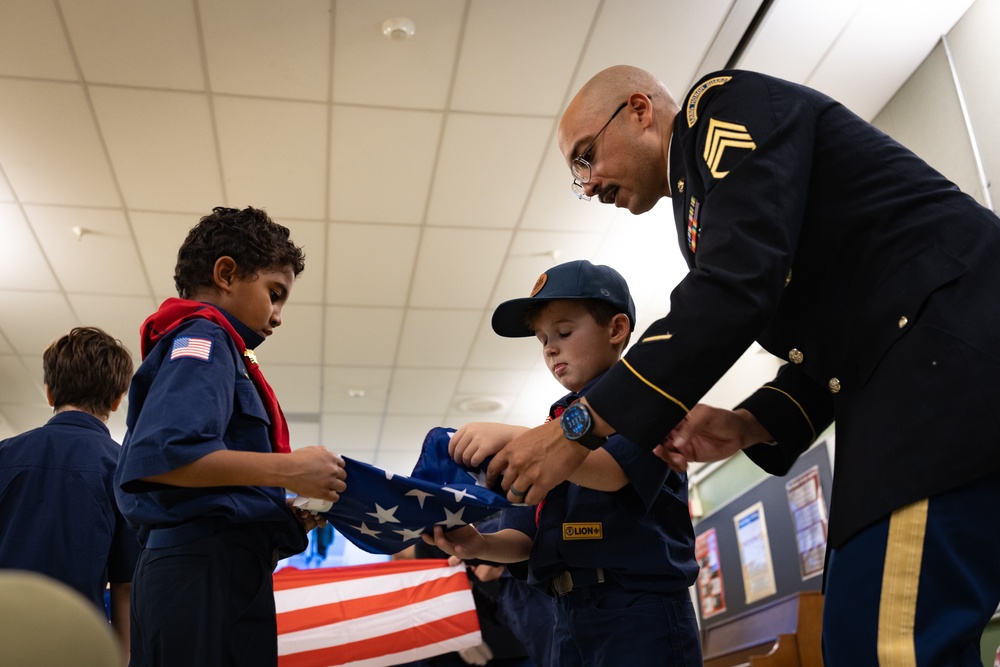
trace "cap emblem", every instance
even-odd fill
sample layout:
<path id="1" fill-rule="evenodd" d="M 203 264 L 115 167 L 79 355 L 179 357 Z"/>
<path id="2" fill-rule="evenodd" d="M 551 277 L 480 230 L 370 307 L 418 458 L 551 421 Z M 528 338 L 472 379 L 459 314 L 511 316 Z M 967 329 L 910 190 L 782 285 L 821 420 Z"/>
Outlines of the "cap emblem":
<path id="1" fill-rule="evenodd" d="M 529 296 L 533 297 L 539 293 L 546 283 L 547 279 L 547 273 L 542 273 L 538 278 L 534 286 L 531 291 Z"/>

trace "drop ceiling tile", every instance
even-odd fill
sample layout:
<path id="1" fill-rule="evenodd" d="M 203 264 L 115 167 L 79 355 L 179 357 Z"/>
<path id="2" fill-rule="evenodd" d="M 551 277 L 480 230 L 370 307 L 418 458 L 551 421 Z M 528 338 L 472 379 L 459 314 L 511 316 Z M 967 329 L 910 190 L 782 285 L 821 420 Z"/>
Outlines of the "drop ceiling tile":
<path id="1" fill-rule="evenodd" d="M 268 382 L 274 390 L 284 413 L 292 420 L 290 415 L 305 414 L 312 414 L 316 415 L 320 412 L 321 384 L 321 368 L 317 366 L 290 365 L 270 363 L 261 367 Z"/>
<path id="2" fill-rule="evenodd" d="M 445 423 L 452 427 L 456 427 L 471 422 L 501 422 L 517 399 L 516 393 L 502 393 L 493 391 L 487 394 L 474 393 L 474 394 L 457 393 L 452 401 L 445 419 Z"/>
<path id="3" fill-rule="evenodd" d="M 348 451 L 373 451 L 377 448 L 382 419 L 380 415 L 357 415 L 323 414 L 321 418 L 323 445 L 335 452 Z"/>
<path id="4" fill-rule="evenodd" d="M 137 367 L 141 360 L 140 326 L 155 310 L 157 304 L 153 298 L 148 296 L 141 297 L 71 294 L 67 297 L 78 316 L 82 326 L 92 326 L 100 328 L 121 341 L 130 352 L 133 359 L 133 364 Z"/>
<path id="5" fill-rule="evenodd" d="M 478 114 L 452 113 L 448 115 L 427 216 L 428 224 L 471 227 L 513 228 L 517 223 L 531 187 L 544 147 L 550 139 L 555 123 L 551 118 L 519 118 Z"/>
<path id="6" fill-rule="evenodd" d="M 528 376 L 526 371 L 504 369 L 498 370 L 466 369 L 461 376 L 457 389 L 458 394 L 487 396 L 494 395 L 517 395 L 524 385 Z"/>
<path id="7" fill-rule="evenodd" d="M 54 2 L 0 2 L 0 75 L 33 78 L 76 80 L 77 74 L 59 19 Z"/>
<path id="8" fill-rule="evenodd" d="M 420 451 L 418 446 L 418 449 L 403 451 L 385 451 L 379 450 L 375 455 L 373 464 L 382 469 L 403 476 L 410 476 L 419 456 Z"/>
<path id="9" fill-rule="evenodd" d="M 491 113 L 553 115 L 559 112 L 567 94 L 568 83 L 578 62 L 577 56 L 587 40 L 598 2 L 575 0 L 510 0 L 500 3 L 487 0 L 472 0 L 456 76 L 452 105 L 455 109 Z"/>
<path id="10" fill-rule="evenodd" d="M 402 306 L 406 304 L 411 287 L 415 259 L 421 231 L 416 227 L 392 225 L 370 225 L 333 223 L 329 226 L 326 299 L 328 303 L 342 305 Z"/>
<path id="11" fill-rule="evenodd" d="M 211 88 L 215 92 L 271 97 L 325 101 L 329 99 L 329 43 L 331 31 L 331 10 L 329 0 L 296 0 L 294 8 L 267 0 L 217 0 L 198 4 L 203 28 L 204 42 Z"/>
<path id="12" fill-rule="evenodd" d="M 297 246 L 303 249 L 305 256 L 305 269 L 296 279 L 292 294 L 293 303 L 322 303 L 324 291 L 324 274 L 327 270 L 325 255 L 327 224 L 319 222 L 287 220 L 271 214 L 272 219 L 290 229 L 290 239 Z"/>
<path id="13" fill-rule="evenodd" d="M 417 224 L 423 220 L 441 130 L 442 114 L 434 112 L 378 109 L 335 105 L 332 118 L 329 219 L 348 222 L 377 222 Z"/>
<path id="14" fill-rule="evenodd" d="M 391 380 L 392 371 L 388 368 L 368 367 L 362 368 L 325 366 L 323 370 L 323 397 L 322 412 L 332 414 L 381 414 L 384 409 Z"/>
<path id="15" fill-rule="evenodd" d="M 601 246 L 607 234 L 580 232 L 541 232 L 528 230 L 516 232 L 488 306 L 490 313 L 502 302 L 509 299 L 529 296 L 538 278 L 542 273 L 555 266 L 572 260 L 592 258 Z"/>
<path id="16" fill-rule="evenodd" d="M 415 307 L 438 308 L 462 308 L 481 309 L 488 301 L 512 235 L 509 231 L 474 230 L 430 227 L 426 229 L 422 241 L 410 298 L 410 305 Z"/>
<path id="17" fill-rule="evenodd" d="M 28 360 L 15 355 L 3 354 L 0 357 L 0 376 L 3 380 L 0 384 L 0 404 L 46 406 L 46 401 L 43 386 L 43 375 L 41 357 L 31 357 L 32 367 L 27 366 Z M 43 350 L 39 349 L 39 355 Z"/>
<path id="18" fill-rule="evenodd" d="M 5 338 L 0 331 L 0 354 L 14 354 L 14 350 Z"/>
<path id="19" fill-rule="evenodd" d="M 546 148 L 540 172 L 528 198 L 520 224 L 521 229 L 588 232 L 603 232 L 615 215 L 615 207 L 601 204 L 597 200 L 583 201 L 574 196 L 571 189 L 572 178 L 569 168 L 552 140 Z"/>
<path id="20" fill-rule="evenodd" d="M 336 12 L 333 63 L 333 100 L 338 103 L 358 104 L 399 108 L 441 109 L 445 107 L 449 90 L 466 2 L 462 0 L 438 0 L 432 3 L 418 3 L 396 0 L 388 2 L 335 2 Z M 393 16 L 404 16 L 414 21 L 416 32 L 412 38 L 404 41 L 394 41 L 384 36 L 381 29 L 383 21 Z"/>
<path id="21" fill-rule="evenodd" d="M 25 211 L 45 253 L 64 289 L 72 293 L 135 295 L 150 295 L 150 287 L 143 272 L 127 221 L 120 210 L 33 206 L 26 206 Z"/>
<path id="22" fill-rule="evenodd" d="M 33 292 L 5 290 L 0 292 L 0 328 L 17 354 L 30 355 L 40 355 L 52 341 L 65 334 L 80 323 L 62 294 L 55 292 Z M 31 326 L 25 326 L 25 322 L 30 322 Z"/>
<path id="23" fill-rule="evenodd" d="M 807 81 L 825 55 L 830 46 L 856 13 L 863 0 L 848 0 L 843 2 L 815 3 L 778 2 L 771 6 L 755 32 L 754 36 L 740 57 L 739 67 L 794 81 Z M 797 55 L 793 58 L 787 57 L 790 52 Z"/>
<path id="24" fill-rule="evenodd" d="M 351 307 L 339 307 L 329 306 L 325 308 L 326 318 L 325 323 L 323 364 L 334 366 L 391 367 L 394 363 L 403 320 L 403 309 Z"/>
<path id="25" fill-rule="evenodd" d="M 506 338 L 498 336 L 492 329 L 490 324 L 488 320 L 481 326 L 469 355 L 466 368 L 490 370 L 503 369 L 528 370 L 541 361 L 541 350 L 539 342 L 533 338 Z"/>
<path id="26" fill-rule="evenodd" d="M 422 415 L 433 414 L 442 415 L 446 412 L 460 374 L 458 370 L 411 369 L 401 368 L 396 370 L 390 391 L 387 413 L 393 415 Z"/>
<path id="27" fill-rule="evenodd" d="M 4 236 L 4 242 L 0 244 L 0 288 L 23 289 L 50 291 L 58 289 L 58 284 L 48 262 L 32 230 L 27 223 L 20 208 L 13 204 L 0 204 L 0 223 Z"/>
<path id="28" fill-rule="evenodd" d="M 223 201 L 221 183 L 209 108 L 205 96 L 201 94 L 122 89 L 96 86 L 91 88 L 92 99 L 125 200 L 131 208 L 165 211 L 209 211 Z"/>
<path id="29" fill-rule="evenodd" d="M 341 450 L 331 445 L 324 442 L 324 446 L 341 456 L 345 458 L 349 458 L 353 460 L 368 463 L 374 460 L 376 444 L 372 443 L 370 448 L 362 449 L 346 449 Z"/>
<path id="30" fill-rule="evenodd" d="M 15 409 L 7 408 L 3 408 L 3 412 L 7 421 L 15 433 L 21 433 L 44 425 L 52 416 L 52 408 L 40 406 L 19 406 Z"/>
<path id="31" fill-rule="evenodd" d="M 322 441 L 321 432 L 321 426 L 320 422 L 314 423 L 291 422 L 289 426 L 290 443 L 292 450 L 299 449 L 305 447 L 321 445 Z"/>
<path id="32" fill-rule="evenodd" d="M 663 309 L 659 316 L 664 315 L 669 304 L 669 294 L 688 272 L 688 268 L 679 248 L 672 220 L 665 220 L 657 213 L 669 213 L 669 199 L 662 209 L 657 208 L 644 215 L 615 223 L 600 250 L 591 258 L 593 262 L 610 266 L 619 271 L 627 281 L 640 317 L 648 314 L 645 309 L 652 306 Z"/>
<path id="33" fill-rule="evenodd" d="M 544 423 L 551 404 L 569 392 L 557 382 L 540 360 L 535 369 L 529 373 L 525 384 L 517 396 L 508 416 L 508 422 L 532 427 Z"/>
<path id="34" fill-rule="evenodd" d="M 390 451 L 412 453 L 413 459 L 409 469 L 401 472 L 406 475 L 412 470 L 427 434 L 433 428 L 441 426 L 441 414 L 431 414 L 427 415 L 390 415 L 386 417 L 383 427 L 379 449 L 379 454 Z"/>
<path id="35" fill-rule="evenodd" d="M 325 218 L 328 112 L 325 104 L 215 96 L 214 104 L 227 198 L 241 206 L 251 205 L 266 209 L 273 218 L 288 217 L 304 219 L 321 219 Z"/>
<path id="36" fill-rule="evenodd" d="M 205 84 L 201 64 L 201 53 L 193 3 L 134 3 L 117 0 L 61 0 L 60 4 L 84 78 L 89 82 L 187 90 L 204 90 Z"/>
<path id="37" fill-rule="evenodd" d="M 299 304 L 289 301 L 282 309 L 282 324 L 267 341 L 256 350 L 262 365 L 269 363 L 282 364 L 320 364 L 322 353 L 321 343 L 322 339 L 323 308 L 317 305 Z"/>
<path id="38" fill-rule="evenodd" d="M 697 69 L 707 49 L 713 42 L 733 4 L 733 0 L 701 0 L 697 2 L 663 2 L 659 0 L 605 0 L 576 72 L 576 79 L 570 87 L 569 100 L 594 75 L 608 67 L 625 63 L 646 69 L 664 82 L 675 98 L 681 99 L 697 77 Z M 623 55 L 623 44 L 627 41 L 627 55 Z"/>
<path id="39" fill-rule="evenodd" d="M 202 214 L 187 214 L 144 212 L 133 211 L 130 215 L 141 259 L 157 300 L 161 301 L 166 298 L 178 296 L 173 279 L 178 250 L 192 227 L 196 225 L 201 216 L 210 213 L 209 209 Z"/>
<path id="40" fill-rule="evenodd" d="M 2 167 L 0 167 L 0 202 L 13 202 L 17 200 L 7 181 L 3 176 L 2 171 Z"/>
<path id="41" fill-rule="evenodd" d="M 483 315 L 482 311 L 475 310 L 409 309 L 405 319 L 397 363 L 401 366 L 415 368 L 461 368 L 465 361 Z"/>
<path id="42" fill-rule="evenodd" d="M 0 78 L 0 162 L 11 186 L 21 202 L 92 206 L 118 206 L 120 201 L 94 121 L 81 87 L 77 84 L 41 82 Z"/>

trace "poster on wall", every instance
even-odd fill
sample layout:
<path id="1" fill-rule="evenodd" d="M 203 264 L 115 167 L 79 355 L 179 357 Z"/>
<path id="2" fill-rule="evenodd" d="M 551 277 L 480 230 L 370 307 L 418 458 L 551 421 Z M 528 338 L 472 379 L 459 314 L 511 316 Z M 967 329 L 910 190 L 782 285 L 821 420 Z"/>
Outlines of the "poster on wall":
<path id="1" fill-rule="evenodd" d="M 726 611 L 725 597 L 716 532 L 713 528 L 696 537 L 695 552 L 696 558 L 700 567 L 698 579 L 698 589 L 701 606 L 701 614 L 703 619 L 707 619 L 715 615 Z"/>
<path id="2" fill-rule="evenodd" d="M 828 523 L 826 506 L 818 466 L 813 466 L 785 484 L 786 492 L 796 534 L 801 577 L 803 581 L 822 574 L 827 543 L 827 531 Z"/>
<path id="3" fill-rule="evenodd" d="M 734 517 L 734 523 L 736 528 L 746 601 L 748 605 L 775 593 L 777 589 L 762 501 L 758 502 Z"/>

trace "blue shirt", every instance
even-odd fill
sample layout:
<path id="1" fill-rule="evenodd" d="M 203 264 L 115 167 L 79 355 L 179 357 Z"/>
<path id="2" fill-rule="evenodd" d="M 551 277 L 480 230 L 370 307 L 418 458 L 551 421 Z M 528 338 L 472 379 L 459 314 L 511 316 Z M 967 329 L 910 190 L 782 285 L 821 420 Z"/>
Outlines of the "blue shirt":
<path id="1" fill-rule="evenodd" d="M 552 577 L 567 569 L 582 568 L 603 568 L 607 576 L 626 588 L 656 591 L 682 590 L 693 584 L 698 570 L 694 555 L 694 533 L 688 509 L 686 477 L 671 470 L 664 461 L 622 436 L 611 436 L 604 448 L 620 466 L 628 479 L 628 484 L 617 492 L 603 492 L 564 482 L 549 492 L 540 510 L 533 507 L 521 507 L 502 511 L 501 528 L 515 528 L 533 538 L 528 564 L 528 582 L 547 590 Z M 555 403 L 550 414 L 576 400 L 598 381 L 596 377 L 581 393 L 571 393 Z"/>
<path id="2" fill-rule="evenodd" d="M 282 487 L 242 486 L 187 488 L 144 482 L 144 478 L 170 472 L 215 451 L 230 450 L 267 453 L 272 451 L 268 433 L 269 417 L 233 340 L 223 328 L 207 319 L 196 318 L 182 324 L 158 341 L 138 369 L 130 387 L 127 431 L 115 480 L 119 504 L 130 523 L 141 527 L 140 536 L 144 538 L 151 527 L 176 525 L 206 516 L 220 517 L 233 523 L 268 522 L 278 547 L 286 554 L 300 552 L 306 545 L 304 530 L 287 506 Z M 229 317 L 250 348 L 260 341 L 246 327 Z"/>
<path id="3" fill-rule="evenodd" d="M 101 420 L 85 412 L 72 410 L 56 414 L 43 426 L 0 442 L 0 567 L 30 570 L 50 576 L 71 586 L 104 610 L 104 593 L 108 583 L 127 583 L 131 581 L 139 547 L 135 531 L 127 526 L 116 504 L 112 480 L 120 449 Z"/>

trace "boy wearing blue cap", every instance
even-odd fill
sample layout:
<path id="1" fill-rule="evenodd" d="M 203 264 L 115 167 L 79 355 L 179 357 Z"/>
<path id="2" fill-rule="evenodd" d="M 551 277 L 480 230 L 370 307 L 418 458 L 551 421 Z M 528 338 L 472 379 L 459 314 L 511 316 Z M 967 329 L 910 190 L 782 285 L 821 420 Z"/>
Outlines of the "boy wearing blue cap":
<path id="1" fill-rule="evenodd" d="M 437 526 L 432 539 L 443 550 L 464 559 L 479 558 L 508 564 L 527 560 L 527 581 L 554 597 L 555 619 L 551 665 L 567 666 L 656 665 L 701 665 L 701 651 L 695 615 L 688 591 L 699 569 L 694 556 L 694 535 L 688 511 L 686 476 L 670 470 L 662 460 L 619 435 L 603 440 L 591 435 L 577 440 L 592 450 L 583 464 L 569 480 L 553 489 L 537 508 L 525 506 L 503 511 L 500 531 L 483 535 L 470 525 L 446 533 Z M 613 269 L 581 260 L 561 264 L 540 275 L 529 297 L 503 302 L 495 311 L 491 322 L 495 332 L 506 337 L 537 336 L 550 372 L 570 392 L 551 407 L 548 419 L 560 418 L 566 428 L 587 414 L 575 415 L 574 404 L 623 354 L 635 325 L 635 309 L 625 279 Z M 456 461 L 476 466 L 526 429 L 518 426 L 476 423 L 464 426 L 453 435 L 449 451 Z M 528 490 L 511 488 L 512 494 L 523 497 Z"/>

